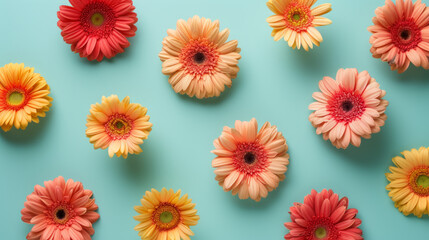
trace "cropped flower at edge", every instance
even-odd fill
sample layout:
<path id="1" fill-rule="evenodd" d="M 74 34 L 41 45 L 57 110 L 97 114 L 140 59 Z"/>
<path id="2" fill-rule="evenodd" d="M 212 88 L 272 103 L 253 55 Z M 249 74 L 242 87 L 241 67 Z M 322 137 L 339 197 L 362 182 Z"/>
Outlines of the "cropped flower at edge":
<path id="1" fill-rule="evenodd" d="M 27 200 L 24 204 L 25 207 L 21 210 L 22 216 L 22 220 L 27 223 L 35 225 L 25 239 L 32 240 L 41 240 L 45 239 L 54 240 L 90 240 L 94 232 L 92 224 L 99 219 L 99 214 L 95 212 L 98 208 L 92 196 L 92 191 L 83 188 L 82 183 L 73 181 L 72 178 L 66 181 L 61 176 L 51 181 L 46 181 L 43 187 L 39 185 L 35 185 L 34 192 L 27 196 Z"/>
<path id="2" fill-rule="evenodd" d="M 429 213 L 429 148 L 421 147 L 419 150 L 413 149 L 410 151 L 403 151 L 402 154 L 405 157 L 398 156 L 393 158 L 392 160 L 395 165 L 388 168 L 392 172 L 386 173 L 387 180 L 390 182 L 386 187 L 389 192 L 389 196 L 395 204 L 396 208 L 405 215 L 413 214 L 420 218 L 423 214 L 428 215 Z"/>
<path id="3" fill-rule="evenodd" d="M 286 240 L 344 240 L 363 240 L 362 234 L 362 230 L 358 228 L 361 224 L 361 220 L 356 217 L 358 210 L 348 207 L 349 202 L 347 197 L 339 198 L 338 194 L 333 193 L 333 191 L 324 189 L 319 193 L 313 189 L 304 199 L 304 203 L 294 203 L 294 206 L 290 207 L 291 222 L 285 223 L 285 227 L 291 231 L 285 236 Z"/>
<path id="4" fill-rule="evenodd" d="M 388 104 L 387 100 L 382 99 L 386 94 L 385 90 L 381 90 L 379 84 L 365 71 L 358 73 L 357 69 L 339 69 L 335 80 L 329 77 L 325 77 L 319 83 L 320 92 L 313 93 L 313 98 L 317 101 L 310 104 L 309 109 L 315 111 L 310 114 L 309 119 L 312 124 L 316 129 L 316 134 L 322 134 L 325 140 L 330 140 L 335 147 L 345 149 L 351 144 L 357 147 L 361 145 L 361 137 L 369 139 L 373 133 L 378 133 L 384 124 L 387 118 L 385 111 Z"/>
<path id="5" fill-rule="evenodd" d="M 374 24 L 367 29 L 373 34 L 370 38 L 371 48 L 371 52 L 375 58 L 381 58 L 381 60 L 390 64 L 392 70 L 398 70 L 399 73 L 406 71 L 411 63 L 418 67 L 422 67 L 429 70 L 429 8 L 419 0 L 413 4 L 411 0 L 397 0 L 396 5 L 390 0 L 386 0 L 385 6 L 377 8 L 375 12 L 376 16 L 372 20 Z"/>
<path id="6" fill-rule="evenodd" d="M 266 198 L 269 192 L 277 188 L 279 182 L 285 179 L 285 174 L 289 160 L 288 147 L 282 133 L 278 132 L 277 127 L 272 125 L 267 121 L 258 132 L 258 127 L 257 122 L 254 118 L 249 122 L 242 122 L 237 120 L 235 123 L 235 128 L 224 127 L 223 131 L 220 137 L 214 141 L 215 150 L 211 151 L 218 156 L 212 162 L 212 167 L 217 168 L 213 171 L 216 175 L 215 178 L 223 188 L 225 192 L 232 191 L 233 196 L 237 194 L 240 199 L 245 199 L 250 198 L 256 201 Z"/>
<path id="7" fill-rule="evenodd" d="M 71 48 L 73 52 L 79 53 L 81 57 L 86 58 L 91 61 L 94 60 L 100 61 L 105 57 L 110 59 L 119 53 L 122 53 L 130 44 L 127 38 L 135 36 L 137 29 L 135 25 L 138 20 L 135 12 L 132 0 L 69 0 L 72 6 L 61 5 L 57 14 L 59 19 L 58 26 L 62 30 L 61 34 L 66 43 L 71 44 Z"/>
<path id="8" fill-rule="evenodd" d="M 25 130 L 29 123 L 34 122 L 39 123 L 39 117 L 45 117 L 51 106 L 51 102 L 54 100 L 48 95 L 50 92 L 50 88 L 44 78 L 40 76 L 40 74 L 34 72 L 34 68 L 26 67 L 22 64 L 11 63 L 0 68 L 0 126 L 5 131 L 9 131 L 12 127 Z"/>
<path id="9" fill-rule="evenodd" d="M 121 102 L 116 94 L 106 98 L 103 95 L 101 104 L 97 103 L 95 105 L 91 105 L 90 114 L 87 119 L 87 125 L 86 135 L 94 145 L 95 149 L 101 148 L 104 149 L 108 148 L 108 153 L 111 158 L 115 153 L 117 157 L 122 156 L 127 159 L 128 154 L 138 154 L 142 152 L 140 146 L 150 133 L 152 125 L 149 121 L 150 117 L 146 115 L 147 109 L 139 104 L 134 103 L 130 103 L 130 99 L 127 95 Z"/>
<path id="10" fill-rule="evenodd" d="M 135 206 L 135 210 L 140 214 L 134 217 L 134 219 L 140 222 L 135 228 L 141 238 L 145 240 L 165 240 L 169 239 L 180 240 L 190 240 L 189 236 L 193 236 L 194 234 L 190 228 L 190 226 L 195 226 L 200 218 L 197 214 L 194 203 L 189 199 L 187 194 L 181 197 L 181 190 L 175 192 L 171 189 L 167 191 L 164 187 L 160 192 L 154 189 L 147 191 L 141 200 L 141 206 Z"/>
<path id="11" fill-rule="evenodd" d="M 232 83 L 231 79 L 236 78 L 239 70 L 238 61 L 241 57 L 240 53 L 241 49 L 237 47 L 238 41 L 234 40 L 227 42 L 229 34 L 229 29 L 225 29 L 219 33 L 219 20 L 213 22 L 209 19 L 194 16 L 186 21 L 182 19 L 178 20 L 176 30 L 168 29 L 168 36 L 164 38 L 162 51 L 159 55 L 162 62 L 162 73 L 169 76 L 169 82 L 176 93 L 185 94 L 191 97 L 196 96 L 198 99 L 218 96 L 225 90 L 225 86 L 231 87 Z"/>
<path id="12" fill-rule="evenodd" d="M 267 3 L 268 8 L 275 14 L 267 18 L 269 25 L 273 28 L 272 35 L 275 41 L 277 41 L 283 38 L 287 42 L 290 47 L 300 49 L 302 47 L 307 51 L 313 48 L 313 45 L 319 46 L 323 40 L 322 35 L 315 27 L 329 25 L 333 21 L 321 16 L 331 11 L 331 4 L 327 3 L 323 4 L 312 9 L 311 8 L 316 2 L 316 0 L 269 0 Z"/>

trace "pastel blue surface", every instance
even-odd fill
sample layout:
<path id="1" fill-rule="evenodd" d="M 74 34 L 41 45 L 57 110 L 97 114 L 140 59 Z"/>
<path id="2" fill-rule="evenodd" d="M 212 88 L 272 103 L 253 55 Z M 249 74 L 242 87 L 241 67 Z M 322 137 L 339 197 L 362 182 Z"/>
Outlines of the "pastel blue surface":
<path id="1" fill-rule="evenodd" d="M 51 110 L 39 124 L 33 124 L 25 131 L 14 130 L 0 135 L 0 227 L 1 239 L 24 239 L 32 226 L 22 222 L 20 213 L 27 195 L 32 192 L 34 186 L 61 175 L 82 182 L 85 188 L 93 190 L 101 217 L 95 225 L 94 240 L 139 239 L 133 228 L 137 223 L 132 217 L 136 214 L 133 208 L 147 189 L 167 187 L 188 193 L 196 204 L 201 220 L 193 229 L 196 240 L 233 239 L 282 239 L 287 232 L 282 223 L 290 220 L 288 209 L 295 202 L 300 202 L 313 189 L 331 188 L 341 196 L 349 197 L 350 207 L 358 208 L 365 239 L 423 239 L 429 235 L 429 218 L 404 217 L 394 206 L 385 189 L 387 182 L 384 174 L 392 163 L 390 159 L 404 150 L 428 145 L 428 133 L 429 71 L 412 67 L 403 75 L 391 71 L 387 64 L 371 57 L 368 27 L 377 7 L 385 4 L 382 0 L 333 1 L 333 11 L 325 16 L 333 20 L 333 25 L 318 28 L 326 41 L 310 52 L 291 50 L 284 41 L 274 42 L 266 18 L 271 15 L 263 0 L 258 1 L 236 0 L 166 0 L 162 1 L 134 0 L 139 19 L 137 36 L 131 39 L 131 47 L 113 59 L 99 63 L 89 62 L 70 51 L 70 46 L 64 43 L 56 24 L 59 5 L 69 3 L 65 0 L 18 0 L 0 2 L 0 64 L 23 62 L 43 75 L 51 87 L 54 100 Z M 226 90 L 219 98 L 204 100 L 193 99 L 175 94 L 161 71 L 161 63 L 158 57 L 167 28 L 174 28 L 178 18 L 190 18 L 195 14 L 213 19 L 219 19 L 221 27 L 231 29 L 230 40 L 237 39 L 242 50 L 241 70 L 231 89 Z M 265 199 L 258 203 L 248 200 L 244 201 L 223 191 L 215 181 L 211 161 L 214 157 L 212 141 L 219 136 L 224 125 L 233 126 L 235 120 L 249 120 L 256 117 L 261 126 L 266 120 L 276 125 L 288 140 L 291 163 L 284 182 Z M 387 111 L 388 119 L 381 132 L 369 140 L 364 140 L 360 148 L 351 147 L 347 150 L 338 150 L 316 134 L 308 119 L 312 92 L 318 91 L 318 81 L 325 76 L 335 76 L 338 68 L 355 67 L 360 71 L 367 70 L 387 92 L 386 99 L 391 102 Z M 90 105 L 112 94 L 118 94 L 120 98 L 130 96 L 132 101 L 146 106 L 154 126 L 149 138 L 143 145 L 143 153 L 125 160 L 121 158 L 109 159 L 107 151 L 94 150 L 85 135 L 85 124 Z"/>

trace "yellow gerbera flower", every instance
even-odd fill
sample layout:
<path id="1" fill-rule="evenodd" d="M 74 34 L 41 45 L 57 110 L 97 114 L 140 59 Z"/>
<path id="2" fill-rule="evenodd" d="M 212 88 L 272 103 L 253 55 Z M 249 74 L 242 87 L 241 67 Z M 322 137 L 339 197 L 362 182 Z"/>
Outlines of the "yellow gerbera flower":
<path id="1" fill-rule="evenodd" d="M 188 226 L 193 226 L 198 223 L 199 217 L 196 213 L 195 205 L 190 198 L 189 200 L 187 194 L 181 197 L 181 190 L 175 192 L 171 189 L 167 191 L 165 187 L 160 192 L 154 189 L 147 191 L 141 200 L 142 206 L 135 206 L 135 209 L 140 215 L 134 217 L 134 219 L 140 222 L 135 228 L 141 238 L 147 240 L 165 240 L 169 239 L 180 240 L 180 239 L 189 240 L 189 237 L 194 235 Z"/>
<path id="2" fill-rule="evenodd" d="M 419 150 L 413 149 L 410 151 L 405 151 L 401 153 L 405 158 L 398 156 L 393 158 L 392 160 L 396 167 L 392 166 L 388 168 L 392 173 L 386 173 L 386 177 L 390 182 L 386 187 L 392 200 L 395 202 L 395 207 L 405 215 L 409 215 L 411 213 L 419 217 L 429 213 L 429 149 L 422 146 Z"/>

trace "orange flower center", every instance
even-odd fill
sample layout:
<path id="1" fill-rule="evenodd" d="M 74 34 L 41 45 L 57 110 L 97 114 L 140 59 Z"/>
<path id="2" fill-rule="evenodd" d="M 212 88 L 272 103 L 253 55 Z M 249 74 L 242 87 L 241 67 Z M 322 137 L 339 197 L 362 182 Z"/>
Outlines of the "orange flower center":
<path id="1" fill-rule="evenodd" d="M 83 29 L 88 35 L 95 36 L 99 38 L 104 38 L 110 36 L 111 32 L 113 31 L 116 24 L 116 20 L 115 13 L 110 6 L 102 2 L 97 1 L 87 4 L 82 11 L 80 19 L 80 22 Z"/>
<path id="2" fill-rule="evenodd" d="M 105 127 L 106 131 L 110 137 L 116 140 L 121 139 L 127 138 L 129 136 L 132 129 L 132 125 L 130 120 L 124 115 L 120 114 L 115 114 L 110 117 L 108 122 L 105 125 Z"/>
<path id="3" fill-rule="evenodd" d="M 404 19 L 400 20 L 391 26 L 390 31 L 393 43 L 401 52 L 406 52 L 417 47 L 422 40 L 421 30 L 416 24 L 414 19 Z"/>
<path id="4" fill-rule="evenodd" d="M 286 8 L 284 16 L 286 23 L 286 27 L 287 27 L 297 32 L 299 32 L 306 31 L 311 25 L 314 18 L 309 7 L 303 4 L 300 4 L 296 2 L 292 3 L 291 2 L 287 8 Z"/>
<path id="5" fill-rule="evenodd" d="M 362 97 L 352 92 L 342 91 L 332 97 L 332 99 L 328 102 L 328 106 L 327 108 L 336 121 L 341 122 L 349 123 L 358 118 L 364 113 L 366 106 Z"/>
<path id="6" fill-rule="evenodd" d="M 190 40 L 188 44 L 183 48 L 179 56 L 180 61 L 183 65 L 187 73 L 193 75 L 202 76 L 207 74 L 211 74 L 217 66 L 219 55 L 214 44 L 207 39 L 194 39 Z"/>
<path id="7" fill-rule="evenodd" d="M 251 143 L 240 143 L 238 144 L 233 156 L 233 161 L 234 167 L 243 173 L 250 175 L 258 174 L 259 173 L 267 168 L 269 164 L 268 155 L 266 151 L 263 146 L 258 143 L 255 142 Z"/>
<path id="8" fill-rule="evenodd" d="M 52 220 L 57 224 L 64 225 L 68 223 L 68 221 L 74 217 L 74 212 L 69 209 L 67 209 L 69 208 L 65 205 L 60 204 L 53 208 L 53 209 L 51 212 Z"/>
<path id="9" fill-rule="evenodd" d="M 174 206 L 168 203 L 163 203 L 155 209 L 154 213 L 153 211 L 152 219 L 154 223 L 158 228 L 159 230 L 164 231 L 165 231 L 176 228 L 180 222 L 180 213 L 178 209 Z"/>
<path id="10" fill-rule="evenodd" d="M 413 192 L 418 195 L 421 196 L 429 196 L 429 168 L 427 167 L 421 167 L 423 168 L 418 168 L 412 171 L 409 177 L 409 185 Z"/>

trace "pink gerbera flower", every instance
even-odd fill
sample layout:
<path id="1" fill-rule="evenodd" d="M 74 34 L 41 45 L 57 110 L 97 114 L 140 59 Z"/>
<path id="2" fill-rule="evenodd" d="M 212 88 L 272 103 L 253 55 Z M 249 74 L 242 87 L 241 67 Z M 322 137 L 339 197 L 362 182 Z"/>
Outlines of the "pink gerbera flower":
<path id="1" fill-rule="evenodd" d="M 304 198 L 304 203 L 294 203 L 294 206 L 290 207 L 291 222 L 285 223 L 285 226 L 291 231 L 285 236 L 285 240 L 358 240 L 363 239 L 362 235 L 362 231 L 358 228 L 362 221 L 356 217 L 358 211 L 355 209 L 348 209 L 348 198 L 346 197 L 339 200 L 339 196 L 332 191 L 324 189 L 319 193 L 314 190 Z"/>
<path id="2" fill-rule="evenodd" d="M 94 232 L 92 224 L 98 220 L 99 215 L 95 210 L 99 209 L 92 198 L 92 191 L 83 188 L 81 182 L 74 182 L 71 178 L 65 182 L 64 178 L 60 176 L 52 181 L 48 181 L 44 183 L 45 187 L 36 184 L 34 192 L 27 196 L 27 200 L 24 204 L 25 207 L 21 210 L 22 216 L 22 220 L 27 223 L 34 224 L 32 229 L 26 238 L 29 240 L 90 240 Z"/>
<path id="3" fill-rule="evenodd" d="M 111 58 L 117 54 L 123 52 L 130 44 L 127 38 L 134 36 L 137 29 L 135 25 L 138 19 L 136 13 L 133 12 L 135 8 L 131 0 L 69 0 L 72 6 L 60 6 L 60 10 L 57 15 L 59 19 L 58 25 L 62 31 L 61 35 L 66 43 L 71 44 L 72 51 L 79 53 L 81 57 L 86 57 L 90 61 L 94 60 L 101 61 L 104 57 Z"/>
<path id="4" fill-rule="evenodd" d="M 413 4 L 411 0 L 397 0 L 396 5 L 390 0 L 386 0 L 385 6 L 376 9 L 376 15 L 373 19 L 374 25 L 367 28 L 373 34 L 369 40 L 372 45 L 371 52 L 375 58 L 380 58 L 391 65 L 391 70 L 397 70 L 401 73 L 408 69 L 411 61 L 417 67 L 421 66 L 425 69 L 429 69 L 429 8 L 419 0 Z"/>
<path id="5" fill-rule="evenodd" d="M 329 77 L 325 77 L 319 82 L 320 92 L 313 93 L 313 98 L 317 101 L 310 104 L 309 109 L 315 111 L 309 115 L 309 120 L 316 129 L 316 134 L 323 134 L 323 138 L 331 141 L 334 146 L 345 149 L 351 144 L 357 147 L 361 145 L 361 137 L 370 138 L 370 134 L 379 132 L 387 117 L 384 113 L 388 104 L 387 100 L 381 99 L 385 96 L 386 92 L 380 89 L 379 84 L 365 71 L 358 73 L 357 69 L 339 69 L 335 80 Z"/>
<path id="6" fill-rule="evenodd" d="M 236 121 L 235 128 L 225 127 L 220 137 L 213 142 L 216 149 L 211 151 L 218 156 L 212 161 L 212 165 L 215 169 L 216 179 L 225 191 L 232 191 L 233 196 L 238 193 L 240 199 L 245 199 L 250 198 L 256 201 L 260 201 L 261 197 L 265 198 L 269 192 L 277 188 L 279 181 L 284 180 L 287 169 L 289 162 L 289 156 L 287 152 L 288 147 L 282 133 L 278 132 L 276 126 L 271 126 L 270 122 L 266 122 L 258 132 L 257 122 L 254 118 L 249 122 Z"/>

